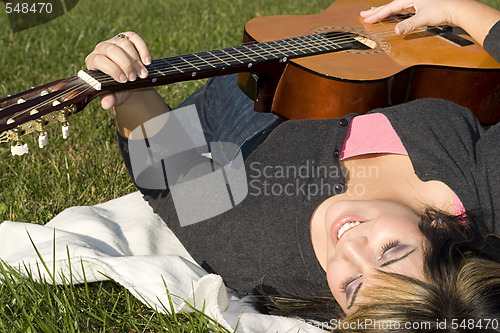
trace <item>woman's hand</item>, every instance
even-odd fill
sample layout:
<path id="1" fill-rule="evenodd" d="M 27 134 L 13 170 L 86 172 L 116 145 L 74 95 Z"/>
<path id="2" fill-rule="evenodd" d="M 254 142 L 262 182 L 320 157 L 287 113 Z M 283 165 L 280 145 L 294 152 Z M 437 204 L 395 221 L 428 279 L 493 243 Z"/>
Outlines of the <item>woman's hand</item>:
<path id="1" fill-rule="evenodd" d="M 109 75 L 118 82 L 123 83 L 136 80 L 137 77 L 144 78 L 148 77 L 148 72 L 145 66 L 151 64 L 151 56 L 148 48 L 145 42 L 137 33 L 131 32 L 124 32 L 115 36 L 96 45 L 95 49 L 86 58 L 85 62 L 89 70 L 99 70 Z M 106 109 L 123 104 L 132 94 L 130 91 L 125 91 L 107 95 L 104 95 L 101 99 L 101 106 Z"/>
<path id="2" fill-rule="evenodd" d="M 149 50 L 143 39 L 137 34 L 133 32 L 125 32 L 100 43 L 95 47 L 94 51 L 86 57 L 86 64 L 88 69 L 93 70 L 99 70 L 109 75 L 118 82 L 124 83 L 128 81 L 135 81 L 137 77 L 144 78 L 148 77 L 148 72 L 145 66 L 151 64 L 151 58 Z M 106 95 L 101 98 L 101 104 L 104 109 L 108 109 L 113 107 L 118 131 L 123 137 L 128 138 L 131 133 L 138 127 L 157 116 L 169 111 L 169 107 L 154 88 L 144 88 L 110 94 Z"/>
<path id="3" fill-rule="evenodd" d="M 395 0 L 385 5 L 360 12 L 366 23 L 375 23 L 393 14 L 404 13 L 414 13 L 415 15 L 399 23 L 395 27 L 395 32 L 399 35 L 404 35 L 424 26 L 449 25 L 454 25 L 459 26 L 466 30 L 480 45 L 483 45 L 484 40 L 493 25 L 500 20 L 500 11 L 483 3 L 472 0 Z"/>
<path id="4" fill-rule="evenodd" d="M 403 35 L 421 27 L 429 25 L 434 26 L 453 23 L 452 15 L 453 5 L 462 2 L 458 0 L 394 0 L 386 5 L 369 9 L 371 10 L 362 11 L 360 14 L 367 23 L 375 23 L 393 14 L 401 14 L 414 13 L 415 15 L 397 24 L 395 28 L 396 34 Z"/>

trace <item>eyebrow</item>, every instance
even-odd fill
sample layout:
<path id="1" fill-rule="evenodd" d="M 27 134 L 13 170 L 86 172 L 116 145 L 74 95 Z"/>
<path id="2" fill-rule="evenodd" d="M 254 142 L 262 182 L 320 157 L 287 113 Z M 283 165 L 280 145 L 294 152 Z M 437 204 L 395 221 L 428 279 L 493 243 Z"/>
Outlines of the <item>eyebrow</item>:
<path id="1" fill-rule="evenodd" d="M 413 249 L 401 257 L 385 262 L 379 267 L 386 267 L 394 263 L 404 259 L 406 258 L 416 250 L 417 249 Z M 356 297 L 362 285 L 362 283 L 360 283 L 354 292 L 350 302 L 346 309 L 348 309 L 354 304 Z"/>

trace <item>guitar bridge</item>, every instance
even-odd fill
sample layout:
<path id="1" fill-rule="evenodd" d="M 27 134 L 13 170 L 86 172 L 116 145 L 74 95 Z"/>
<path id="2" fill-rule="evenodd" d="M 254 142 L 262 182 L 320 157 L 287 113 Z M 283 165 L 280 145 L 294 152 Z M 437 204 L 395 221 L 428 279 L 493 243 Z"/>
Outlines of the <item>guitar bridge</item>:
<path id="1" fill-rule="evenodd" d="M 473 42 L 467 39 L 462 37 L 456 33 L 454 32 L 455 28 L 450 26 L 439 26 L 437 27 L 429 27 L 428 26 L 427 31 L 433 34 L 443 38 L 461 47 L 469 46 L 474 44 Z M 461 28 L 456 28 L 456 29 L 460 29 Z"/>
<path id="2" fill-rule="evenodd" d="M 354 37 L 355 40 L 371 49 L 374 49 L 379 46 L 378 45 L 374 40 L 368 38 L 361 35 L 356 35 L 358 36 Z"/>

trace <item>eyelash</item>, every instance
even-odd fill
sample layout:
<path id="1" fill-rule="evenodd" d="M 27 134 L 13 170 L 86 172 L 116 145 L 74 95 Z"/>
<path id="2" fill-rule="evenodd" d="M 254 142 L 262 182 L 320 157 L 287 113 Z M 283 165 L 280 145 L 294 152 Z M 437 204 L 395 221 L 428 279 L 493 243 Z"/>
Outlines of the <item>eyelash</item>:
<path id="1" fill-rule="evenodd" d="M 343 292 L 346 293 L 347 287 L 349 284 L 357 278 L 358 278 L 358 275 L 354 275 L 349 277 L 342 282 L 341 287 Z"/>
<path id="2" fill-rule="evenodd" d="M 400 241 L 396 239 L 397 240 L 393 240 L 389 241 L 382 246 L 380 254 L 378 257 L 378 260 L 380 260 L 385 253 L 389 250 L 399 245 L 400 245 Z"/>
<path id="3" fill-rule="evenodd" d="M 400 245 L 400 241 L 396 239 L 397 240 L 393 240 L 389 241 L 382 246 L 381 249 L 380 253 L 378 257 L 379 258 L 378 260 L 389 250 L 399 245 Z M 354 275 L 347 278 L 342 282 L 341 287 L 343 292 L 345 293 L 348 285 L 353 281 L 358 278 L 358 275 Z"/>

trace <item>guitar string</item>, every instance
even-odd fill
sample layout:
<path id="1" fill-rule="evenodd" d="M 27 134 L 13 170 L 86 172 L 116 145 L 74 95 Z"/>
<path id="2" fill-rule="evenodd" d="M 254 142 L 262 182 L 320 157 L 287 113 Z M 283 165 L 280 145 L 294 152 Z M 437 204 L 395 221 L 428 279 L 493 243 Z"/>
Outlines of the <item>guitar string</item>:
<path id="1" fill-rule="evenodd" d="M 55 106 L 53 102 L 57 102 L 61 103 L 65 102 L 64 100 L 61 102 L 60 99 L 64 96 L 68 96 L 77 91 L 77 94 L 72 98 L 75 98 L 85 92 L 91 89 L 93 87 L 82 81 L 78 81 L 78 84 L 68 90 L 64 90 L 50 98 L 26 110 L 24 110 L 10 116 L 9 119 L 13 119 L 17 122 L 16 118 L 25 114 L 29 112 L 30 113 L 35 110 L 39 111 L 38 109 L 42 109 L 47 106 Z M 66 84 L 70 84 L 78 77 L 74 76 L 69 78 Z M 26 100 L 27 103 L 34 98 L 40 97 L 36 96 L 31 99 Z M 82 92 L 77 90 L 81 88 L 85 88 Z M 41 116 L 45 116 L 50 113 L 45 114 Z M 18 104 L 13 104 L 8 107 L 15 105 Z"/>
<path id="2" fill-rule="evenodd" d="M 274 57 L 279 57 L 285 53 L 294 52 L 295 49 L 300 52 L 304 52 L 304 49 L 299 49 L 305 45 L 293 45 L 292 48 L 279 45 L 279 41 L 268 41 L 270 42 L 259 43 L 224 49 L 191 54 L 159 60 L 160 61 L 169 61 L 167 60 L 186 62 L 184 69 L 200 66 L 205 63 L 213 67 L 213 63 L 199 57 L 202 53 L 207 53 L 216 58 L 229 65 L 225 60 L 231 61 L 231 58 L 239 62 L 242 60 L 252 59 L 247 55 L 243 54 L 240 49 L 245 48 L 250 51 L 261 57 L 265 60 L 269 60 L 254 51 L 250 47 L 254 46 L 259 48 L 259 51 L 264 51 Z M 79 83 L 68 92 L 63 92 L 53 97 L 44 103 L 39 104 L 39 106 L 34 107 L 29 110 L 30 112 L 38 107 L 42 107 L 53 103 L 66 94 L 67 96 L 81 88 L 87 85 L 84 89 L 78 92 L 73 98 L 78 96 L 91 89 L 92 87 L 83 81 L 79 81 Z M 308 40 L 307 43 L 314 48 L 327 47 L 331 47 L 332 42 L 334 44 L 340 45 L 344 44 L 345 37 L 334 39 L 321 39 L 319 44 L 317 40 Z M 373 29 L 368 32 L 368 36 L 375 32 L 379 36 L 384 36 L 395 35 L 393 26 L 387 27 L 385 31 L 381 29 Z M 203 62 L 194 63 L 182 57 L 196 56 Z M 236 57 L 226 51 L 234 50 L 242 53 L 243 57 Z M 153 70 L 161 74 L 168 66 L 168 65 L 157 68 L 153 68 Z M 218 51 L 225 53 L 222 58 L 219 56 L 212 54 Z M 109 78 L 109 75 L 98 75 L 98 78 Z M 262 48 L 268 46 L 273 50 L 271 52 Z M 294 39 L 285 40 L 286 44 L 290 40 L 296 41 Z M 278 48 L 272 45 L 273 42 L 277 44 Z M 103 80 L 106 82 L 113 81 L 115 80 Z M 74 81 L 76 76 L 69 81 Z M 174 62 L 173 67 L 177 66 Z M 306 37 L 307 36 L 302 36 L 298 38 Z M 352 39 L 347 42 L 351 43 Z M 311 44 L 311 42 L 315 42 L 315 44 Z M 280 52 L 272 54 L 276 51 Z"/>
<path id="3" fill-rule="evenodd" d="M 194 67 L 206 67 L 207 64 L 212 67 L 224 64 L 228 65 L 235 60 L 241 64 L 249 61 L 247 60 L 253 60 L 251 52 L 264 60 L 271 60 L 259 54 L 254 50 L 248 47 L 245 48 L 240 47 L 236 48 L 231 48 L 220 50 L 191 54 L 159 60 L 151 66 L 152 69 L 160 72 L 173 68 L 181 72 Z M 269 44 L 263 46 L 256 44 L 252 46 L 260 51 L 269 54 L 277 59 L 281 56 L 286 56 L 286 53 L 295 53 L 293 51 L 304 52 L 304 45 L 293 45 L 287 48 L 283 45 L 278 45 L 281 49 L 275 47 Z M 200 56 L 207 53 L 212 59 L 218 59 L 214 62 L 208 58 L 194 61 L 186 59 L 190 57 Z M 322 46 L 330 46 L 325 43 L 315 43 L 314 47 L 318 48 Z M 100 75 L 95 78 L 100 79 L 107 78 L 107 75 Z M 220 56 L 213 53 L 218 51 L 225 53 Z M 234 51 L 241 53 L 241 55 L 234 55 Z M 266 49 L 267 46 L 271 49 Z M 242 51 L 247 53 L 240 52 Z"/>
<path id="4" fill-rule="evenodd" d="M 179 66 L 179 62 L 187 62 L 177 69 L 181 71 L 194 68 L 201 66 L 205 63 L 213 67 L 213 65 L 229 64 L 224 60 L 231 61 L 233 59 L 241 63 L 244 60 L 252 59 L 246 54 L 241 53 L 244 56 L 235 56 L 226 51 L 234 50 L 238 51 L 245 46 L 247 51 L 251 51 L 265 60 L 269 60 L 257 53 L 248 47 L 253 46 L 259 48 L 259 51 L 263 51 L 274 57 L 279 57 L 285 52 L 304 51 L 304 46 L 309 46 L 314 48 L 327 47 L 331 47 L 331 43 L 340 45 L 344 44 L 344 41 L 348 40 L 348 43 L 352 42 L 352 37 L 342 37 L 338 38 L 326 38 L 311 40 L 307 40 L 306 44 L 292 45 L 292 48 L 279 44 L 280 40 L 276 41 L 272 41 L 261 43 L 245 45 L 237 47 L 191 54 L 165 59 L 161 59 L 158 61 L 166 61 L 170 64 L 170 68 Z M 203 53 L 207 53 L 223 62 L 210 62 L 200 57 L 200 62 L 193 62 L 183 57 L 198 56 Z M 153 65 L 151 69 L 165 76 L 164 72 L 169 66 L 167 65 L 157 67 Z M 101 83 L 113 82 L 113 79 L 109 80 L 109 75 L 96 75 L 96 79 L 104 79 Z M 51 104 L 63 95 L 59 95 L 40 106 Z M 380 37 L 382 29 L 373 29 L 370 33 L 377 32 Z M 222 57 L 214 55 L 213 53 L 218 51 L 223 52 Z M 271 51 L 263 48 L 268 46 L 271 48 Z M 290 40 L 297 41 L 297 39 L 283 40 L 287 42 Z M 171 70 L 167 74 L 176 72 Z M 84 85 L 80 85 L 75 88 L 80 88 Z M 308 37 L 308 35 L 298 37 Z M 270 45 L 274 43 L 277 46 Z M 390 34 L 395 35 L 392 31 Z M 31 110 L 36 109 L 34 106 Z M 277 51 L 279 53 L 271 53 Z M 75 92 L 70 90 L 70 93 Z M 314 44 L 309 43 L 314 42 Z"/>
<path id="5" fill-rule="evenodd" d="M 288 45 L 280 44 L 275 41 L 271 41 L 265 45 L 253 44 L 236 48 L 231 48 L 222 50 L 211 51 L 199 53 L 197 55 L 205 53 L 209 54 L 214 58 L 221 60 L 223 62 L 209 62 L 205 60 L 202 61 L 211 65 L 230 64 L 224 61 L 234 59 L 242 63 L 251 58 L 248 52 L 253 52 L 256 56 L 260 57 L 264 60 L 270 60 L 249 47 L 257 48 L 261 52 L 265 52 L 274 57 L 282 56 L 285 53 L 294 53 L 297 55 L 294 51 L 303 52 L 310 49 L 304 47 L 309 46 L 318 49 L 322 52 L 321 47 L 331 47 L 332 42 L 328 43 L 328 40 L 315 38 L 315 44 L 311 44 L 311 40 L 300 41 L 308 36 L 301 36 L 293 39 L 293 42 L 300 42 L 291 45 L 285 40 Z M 181 57 L 187 57 L 196 55 L 191 54 L 173 58 L 163 59 L 156 61 L 161 63 L 166 61 L 169 64 L 158 66 L 152 64 L 151 68 L 154 71 L 163 75 L 191 69 L 197 65 L 201 66 L 203 62 L 194 63 Z M 88 84 L 82 81 L 74 87 L 69 90 L 63 91 L 47 100 L 32 107 L 27 110 L 10 116 L 10 118 L 16 118 L 28 112 L 51 105 L 62 97 L 69 95 Z M 93 77 L 101 83 L 116 82 L 107 75 L 101 74 Z M 234 56 L 226 51 L 237 50 L 243 56 Z M 212 53 L 217 51 L 221 51 L 226 54 L 222 58 Z M 76 93 L 74 98 L 91 89 L 90 85 L 88 88 Z M 263 47 L 269 46 L 271 50 L 264 49 Z M 28 101 L 39 96 L 35 96 L 27 100 Z M 174 66 L 177 70 L 171 70 Z M 247 54 L 240 51 L 241 50 L 247 52 Z M 187 62 L 181 65 L 180 62 Z M 72 77 L 71 81 L 76 77 Z M 14 103 L 10 106 L 15 105 L 15 101 Z M 277 45 L 270 45 L 273 43 Z M 277 51 L 279 53 L 272 53 Z M 98 80 L 104 78 L 104 80 Z"/>
<path id="6" fill-rule="evenodd" d="M 208 65 L 216 69 L 213 65 L 223 65 L 221 64 L 231 65 L 225 61 L 231 62 L 233 59 L 241 63 L 245 60 L 251 59 L 248 53 L 242 56 L 235 56 L 226 51 L 239 51 L 242 46 L 239 47 L 229 48 L 218 50 L 189 54 L 171 58 L 159 59 L 158 62 L 167 63 L 158 67 L 154 64 L 150 67 L 155 71 L 164 76 L 164 75 L 179 72 L 183 73 L 187 70 L 193 71 L 193 67 L 199 70 L 198 67 L 202 67 Z M 308 46 L 303 44 L 298 46 L 294 45 L 293 49 L 287 48 L 283 45 L 277 45 L 285 51 L 283 52 L 279 49 L 274 49 L 280 53 L 273 54 L 260 46 L 275 48 L 269 43 L 284 41 L 288 40 L 280 40 L 246 45 L 242 45 L 259 47 L 260 51 L 264 51 L 273 56 L 279 58 L 285 52 L 292 52 L 295 50 L 302 52 L 305 50 L 297 47 Z M 346 38 L 348 43 L 352 42 L 352 37 L 342 37 L 336 39 L 316 40 L 312 47 L 315 48 L 331 46 L 331 42 L 340 45 L 345 44 Z M 377 37 L 395 36 L 392 27 L 388 29 L 373 29 L 366 34 L 369 39 L 370 34 L 377 33 Z M 116 81 L 105 74 L 94 76 L 102 83 L 108 83 Z M 208 54 L 212 57 L 221 61 L 215 62 L 198 57 L 202 54 Z M 195 57 L 199 58 L 195 62 L 185 59 L 188 57 Z M 223 56 L 214 55 L 213 52 L 223 52 Z M 258 55 L 267 61 L 272 59 L 267 59 L 259 54 Z M 251 49 L 247 49 L 247 51 L 256 52 Z M 176 70 L 172 70 L 173 66 Z M 204 70 L 209 68 L 203 68 Z M 168 73 L 162 73 L 166 71 Z"/>
<path id="7" fill-rule="evenodd" d="M 209 62 L 204 59 L 199 59 L 199 61 L 194 63 L 185 59 L 184 57 L 197 56 L 203 53 L 207 53 L 215 58 L 217 58 L 226 64 L 225 60 L 231 61 L 232 58 L 239 62 L 243 59 L 236 57 L 225 51 L 232 50 L 240 51 L 237 47 L 218 50 L 185 55 L 177 57 L 162 59 L 164 61 L 168 61 L 169 65 L 160 66 L 160 68 L 153 68 L 153 70 L 157 70 L 161 75 L 161 72 L 169 67 L 179 67 L 178 70 L 182 72 L 193 67 L 203 66 L 204 62 L 211 66 L 214 64 Z M 385 19 L 381 22 L 379 26 L 375 26 L 371 31 L 367 31 L 368 35 L 374 32 L 382 36 L 395 35 L 393 26 L 402 19 L 408 17 L 408 14 L 400 17 L 393 17 Z M 96 79 L 103 79 L 105 83 L 113 82 L 115 80 L 109 80 L 109 76 L 106 75 L 96 76 Z M 345 37 L 341 37 L 336 40 L 334 39 L 330 39 L 331 42 L 341 44 L 345 39 Z M 223 58 L 217 56 L 212 53 L 217 51 L 224 52 Z M 278 40 L 249 45 L 257 45 L 265 43 L 279 42 Z M 183 63 L 187 61 L 187 65 Z M 222 63 L 214 63 L 219 65 Z M 364 32 L 364 29 L 360 30 Z M 289 52 L 291 50 L 285 50 Z M 245 57 L 249 57 L 246 54 Z M 382 29 L 378 28 L 382 27 Z"/>
<path id="8" fill-rule="evenodd" d="M 225 59 L 227 60 L 234 59 L 241 62 L 241 58 L 245 60 L 249 58 L 249 56 L 239 52 L 244 56 L 239 58 L 234 56 L 224 51 L 229 50 L 236 50 L 236 46 L 235 48 L 231 48 L 220 50 L 210 51 L 198 53 L 198 54 L 205 53 L 209 53 L 215 58 L 222 60 L 221 57 L 212 54 L 212 52 L 221 51 L 225 52 L 227 54 L 222 57 L 229 57 Z M 186 60 L 180 57 L 189 56 L 193 56 L 197 54 L 188 54 L 182 56 L 169 58 L 165 59 L 159 59 L 162 60 L 173 60 L 180 59 L 181 62 Z M 298 48 L 304 45 L 294 45 L 292 49 L 291 48 L 283 49 L 289 52 L 293 52 L 295 50 L 299 51 L 303 51 Z M 256 44 L 250 44 L 249 46 L 253 45 L 257 45 L 263 51 L 269 54 L 274 55 L 267 50 L 263 49 L 260 45 Z M 161 70 L 167 68 L 167 66 L 154 67 L 155 70 Z M 188 68 L 189 64 L 182 66 L 182 69 Z M 252 50 L 247 48 L 247 52 L 249 50 L 253 52 L 257 55 L 261 56 Z M 11 106 L 15 104 L 15 101 L 14 103 L 5 107 L 5 108 Z M 172 64 L 170 61 L 170 65 L 175 65 L 179 63 Z M 315 47 L 318 47 L 319 44 L 316 44 Z M 39 96 L 35 96 L 31 98 L 35 98 Z M 325 46 L 325 43 L 321 44 Z M 282 44 L 280 47 L 284 47 Z M 190 64 L 193 65 L 192 61 Z M 267 58 L 262 57 L 263 59 Z M 196 65 L 196 63 L 193 64 Z M 107 76 L 103 75 L 105 77 Z"/>
<path id="9" fill-rule="evenodd" d="M 232 61 L 231 59 L 241 62 L 242 58 L 243 60 L 252 59 L 247 55 L 243 54 L 243 57 L 239 56 L 235 56 L 225 51 L 236 50 L 238 51 L 242 48 L 252 51 L 265 60 L 269 60 L 249 48 L 253 46 L 259 47 L 259 51 L 263 51 L 274 57 L 279 57 L 285 52 L 290 52 L 297 51 L 302 52 L 304 51 L 303 46 L 312 46 L 313 48 L 330 47 L 332 43 L 340 45 L 344 44 L 344 41 L 348 38 L 348 43 L 352 43 L 352 39 L 353 38 L 341 37 L 332 39 L 326 38 L 311 40 L 312 39 L 306 40 L 306 44 L 293 45 L 291 49 L 282 44 L 279 44 L 280 40 L 276 41 L 272 41 L 261 43 L 244 45 L 237 47 L 191 54 L 159 60 L 174 60 L 182 62 L 187 62 L 182 69 L 185 69 L 200 66 L 205 62 L 211 66 L 214 64 L 200 58 L 201 62 L 194 63 L 181 57 L 197 56 L 203 53 L 207 53 L 227 64 L 224 60 Z M 81 82 L 67 92 L 67 90 L 53 97 L 44 103 L 41 103 L 34 107 L 30 108 L 30 112 L 38 107 L 43 107 L 47 105 L 52 104 L 66 94 L 67 96 L 85 86 L 86 82 Z M 388 33 L 388 29 L 381 34 L 382 29 L 372 29 L 369 33 L 377 32 L 377 35 L 383 35 L 387 30 L 388 35 L 395 35 L 394 32 Z M 78 92 L 73 98 L 77 97 L 93 87 L 87 85 L 87 87 L 83 90 Z M 305 38 L 312 35 L 307 35 L 285 40 L 285 42 L 292 41 L 296 41 L 301 38 Z M 153 68 L 154 71 L 160 72 L 165 70 L 168 66 L 168 65 L 157 68 Z M 222 58 L 213 54 L 213 53 L 219 51 L 224 53 Z M 110 78 L 106 75 L 100 75 L 96 78 Z M 271 51 L 262 48 L 267 46 L 271 47 Z M 111 82 L 115 80 L 107 80 L 105 79 L 103 83 Z M 19 114 L 12 116 L 16 118 Z M 270 45 L 274 43 L 277 46 Z M 276 51 L 280 53 L 271 53 Z M 314 45 L 310 43 L 314 41 Z"/>
<path id="10" fill-rule="evenodd" d="M 400 15 L 387 18 L 379 22 L 379 26 L 374 26 L 373 31 L 376 31 L 381 26 L 385 28 L 386 24 L 384 23 L 388 22 L 392 25 L 394 25 L 394 21 L 399 22 L 403 19 L 407 18 L 410 15 L 406 14 L 408 15 Z M 237 47 L 233 47 L 235 48 L 230 48 L 226 49 L 211 51 L 207 51 L 207 53 L 209 53 L 217 51 L 222 51 L 228 55 L 230 57 L 238 61 L 239 61 L 239 59 L 224 51 L 226 50 L 237 49 Z M 342 39 L 340 38 L 336 40 L 335 39 L 331 40 L 330 38 L 330 41 L 339 43 L 341 43 L 337 41 L 342 41 Z M 201 53 L 195 53 L 193 54 L 183 55 L 186 56 L 190 56 L 194 55 L 195 56 Z M 279 40 L 277 41 L 268 41 L 262 42 L 264 43 L 279 42 Z M 388 32 L 392 30 L 393 32 L 393 27 L 389 27 L 390 30 L 386 30 Z M 258 44 L 248 44 L 250 45 L 258 45 L 263 43 L 256 43 Z M 176 58 L 178 58 L 182 60 L 185 60 L 180 56 Z M 242 46 L 247 46 L 248 45 L 243 44 Z M 175 58 L 167 58 L 170 59 L 177 59 Z M 394 35 L 394 33 L 390 34 Z M 382 32 L 385 33 L 385 31 Z M 369 33 L 371 32 L 370 30 Z M 303 37 L 305 36 L 300 36 Z M 205 62 L 204 60 L 202 59 Z"/>
<path id="11" fill-rule="evenodd" d="M 242 47 L 230 48 L 220 50 L 204 52 L 157 60 L 156 62 L 162 62 L 167 64 L 158 67 L 154 62 L 150 68 L 164 75 L 166 70 L 168 74 L 180 71 L 181 73 L 185 70 L 191 70 L 197 67 L 202 67 L 208 63 L 210 65 L 217 65 L 228 64 L 225 60 L 231 62 L 233 58 L 242 64 L 242 60 L 252 60 L 249 54 L 243 54 L 243 57 L 239 56 L 235 56 L 225 51 L 234 50 L 239 51 Z M 316 48 L 326 47 L 331 48 L 328 50 L 322 50 L 309 53 L 319 53 L 327 51 L 333 51 L 336 49 L 331 49 L 332 43 L 338 40 L 323 39 L 324 40 L 316 40 L 314 44 L 292 45 L 292 48 L 288 47 L 285 45 L 277 45 L 282 49 L 277 49 L 273 46 L 269 44 L 259 45 L 263 43 L 251 44 L 249 46 L 258 47 L 260 51 L 263 51 L 271 55 L 277 59 L 295 51 L 302 52 L 309 50 L 305 46 Z M 206 59 L 198 60 L 194 62 L 184 59 L 188 57 L 198 56 L 205 53 L 222 61 L 210 62 Z M 115 81 L 105 74 L 99 74 L 93 77 L 102 83 L 114 82 Z M 351 37 L 348 42 L 344 43 L 345 39 L 338 39 L 339 42 L 335 43 L 339 45 L 353 42 Z M 211 53 L 218 51 L 226 53 L 227 55 L 218 56 Z M 257 54 L 259 56 L 264 60 L 272 60 L 262 56 Z M 269 46 L 272 50 L 265 50 L 262 46 L 266 47 Z M 246 51 L 255 52 L 254 50 L 246 48 Z M 275 42 L 277 41 L 265 42 L 268 43 Z M 270 53 L 277 51 L 279 53 Z M 304 56 L 302 53 L 298 56 Z"/>
<path id="12" fill-rule="evenodd" d="M 62 91 L 49 99 L 30 108 L 29 109 L 10 116 L 10 118 L 16 118 L 25 113 L 30 112 L 37 109 L 42 109 L 47 106 L 52 105 L 56 101 L 60 102 L 59 100 L 64 96 L 68 96 L 72 94 L 77 90 L 77 95 L 73 96 L 73 99 L 92 88 L 86 82 L 80 81 L 77 85 L 67 90 Z M 303 51 L 303 48 L 301 49 L 304 45 L 293 45 L 292 49 L 289 47 L 285 50 L 289 52 L 298 51 Z M 246 57 L 243 57 L 238 58 L 233 56 L 230 57 L 237 60 L 242 59 L 247 60 L 250 56 L 242 54 Z M 263 50 L 261 46 L 257 47 L 262 51 L 264 51 L 271 55 L 276 55 L 267 50 Z M 77 77 L 71 77 L 67 84 L 71 83 Z M 157 72 L 162 70 L 164 66 L 159 68 L 154 68 Z M 79 88 L 85 87 L 86 84 L 88 86 L 82 91 L 78 91 Z M 189 63 L 182 69 L 190 68 Z M 37 95 L 32 98 L 27 100 L 28 101 L 38 97 Z M 261 56 L 253 50 L 250 51 L 254 52 L 257 56 Z M 318 42 L 313 46 L 318 48 Z M 278 47 L 285 48 L 283 44 Z M 213 57 L 221 58 L 216 56 L 212 54 Z M 326 43 L 322 43 L 322 45 L 327 45 Z M 274 48 L 272 45 L 271 47 L 273 50 Z M 261 58 L 266 59 L 265 56 Z M 231 55 L 228 53 L 229 57 Z M 182 60 L 186 61 L 185 59 Z"/>
<path id="13" fill-rule="evenodd" d="M 33 110 L 42 109 L 47 106 L 52 106 L 55 101 L 59 101 L 63 96 L 68 96 L 76 92 L 78 93 L 72 98 L 76 98 L 93 87 L 82 81 L 80 81 L 77 85 L 67 90 L 62 91 L 49 99 L 30 108 L 29 109 L 10 116 L 10 118 L 14 119 L 20 116 L 29 112 L 30 114 Z M 299 51 L 303 51 L 303 45 L 293 45 L 292 49 Z M 262 50 L 273 56 L 276 56 L 268 50 L 263 50 L 261 46 L 257 47 L 262 51 Z M 69 79 L 67 84 L 70 84 L 77 77 L 73 77 Z M 86 85 L 88 86 L 83 90 L 78 92 L 78 90 Z M 285 51 L 292 52 L 295 50 L 290 50 L 290 46 Z M 249 58 L 247 54 L 244 58 L 240 58 L 245 60 Z M 231 58 L 238 60 L 238 57 L 231 56 Z M 153 69 L 157 71 L 164 69 L 162 66 L 160 69 Z M 313 46 L 318 48 L 318 42 Z M 261 56 L 259 54 L 252 50 L 257 56 Z M 28 101 L 39 96 L 34 96 L 33 98 L 26 100 Z M 323 42 L 322 45 L 326 46 L 329 45 Z M 279 47 L 284 48 L 284 45 L 278 45 Z M 271 49 L 276 49 L 272 46 L 271 44 Z M 265 56 L 261 58 L 266 59 Z M 101 76 L 99 76 L 95 79 L 97 79 Z M 114 81 L 113 79 L 108 81 Z M 271 51 L 274 52 L 275 50 Z M 279 53 L 282 54 L 282 52 Z"/>
<path id="14" fill-rule="evenodd" d="M 207 65 L 215 69 L 215 65 L 237 65 L 226 62 L 235 60 L 241 64 L 245 63 L 241 60 L 247 60 L 252 58 L 247 54 L 243 54 L 243 56 L 235 56 L 227 51 L 239 51 L 241 47 L 236 47 L 190 54 L 169 58 L 161 59 L 157 60 L 166 64 L 157 67 L 154 63 L 151 67 L 152 70 L 164 76 L 168 74 L 179 72 L 183 73 L 188 70 L 199 69 L 198 67 L 202 67 Z M 292 52 L 295 50 L 301 52 L 305 50 L 297 47 L 309 46 L 304 44 L 299 46 L 294 45 L 293 48 L 287 48 L 283 45 L 278 45 L 284 52 L 269 44 L 273 42 L 278 42 L 280 40 L 244 45 L 242 46 L 254 46 L 259 48 L 259 51 L 263 51 L 274 57 L 278 58 L 286 52 Z M 342 38 L 323 40 L 316 40 L 314 45 L 310 45 L 314 48 L 325 47 L 331 46 L 330 43 L 334 43 L 341 45 L 348 39 L 347 43 L 352 43 L 352 38 L 348 37 L 342 37 Z M 392 27 L 384 29 L 373 29 L 367 33 L 367 37 L 370 37 L 370 34 L 377 33 L 377 37 L 395 36 Z M 116 81 L 105 74 L 94 76 L 102 83 L 108 83 Z M 215 62 L 206 58 L 201 58 L 200 54 L 209 54 L 212 58 L 220 60 Z M 254 50 L 247 48 L 246 50 L 254 53 L 266 61 L 274 59 L 268 59 L 255 52 Z M 274 54 L 262 47 L 270 46 L 275 51 L 280 52 Z M 188 57 L 197 57 L 197 61 L 187 60 Z M 222 55 L 215 55 L 214 52 L 222 52 Z M 419 31 L 425 31 L 424 28 Z M 203 68 L 204 71 L 209 68 Z M 311 54 L 315 54 L 314 50 Z"/>
<path id="15" fill-rule="evenodd" d="M 352 37 L 328 38 L 318 38 L 310 39 L 308 35 L 289 39 L 265 42 L 265 46 L 261 43 L 245 45 L 238 47 L 212 51 L 204 52 L 209 54 L 213 57 L 223 61 L 218 63 L 209 62 L 204 59 L 200 58 L 203 62 L 194 63 L 182 57 L 197 56 L 202 53 L 189 54 L 177 57 L 159 60 L 160 61 L 164 60 L 170 63 L 170 68 L 175 67 L 182 72 L 185 70 L 202 65 L 206 63 L 213 67 L 213 65 L 220 65 L 223 63 L 229 65 L 225 60 L 231 61 L 231 59 L 238 61 L 251 59 L 250 55 L 242 53 L 242 56 L 235 56 L 226 51 L 243 49 L 254 53 L 265 60 L 269 60 L 253 50 L 249 47 L 257 47 L 259 51 L 263 51 L 274 57 L 278 58 L 285 53 L 295 53 L 294 51 L 302 52 L 311 50 L 311 47 L 318 49 L 322 52 L 321 47 L 328 47 L 332 52 L 332 44 L 342 45 L 347 39 L 348 43 L 352 42 Z M 61 92 L 50 99 L 33 107 L 26 111 L 11 116 L 11 118 L 16 118 L 24 113 L 40 108 L 51 105 L 65 95 L 67 96 L 85 86 L 86 83 L 81 82 L 68 91 Z M 151 68 L 155 71 L 165 76 L 164 70 L 168 68 L 168 65 L 157 68 Z M 213 52 L 221 51 L 225 54 L 222 57 L 214 55 Z M 77 93 L 74 98 L 89 90 L 90 86 L 85 89 Z M 95 79 L 110 78 L 106 75 L 97 75 Z M 285 45 L 283 43 L 289 44 L 288 41 L 299 42 L 299 44 Z M 101 83 L 113 82 L 114 80 L 104 79 Z M 179 62 L 187 62 L 178 69 Z M 169 70 L 167 74 L 177 72 L 174 70 Z M 271 50 L 264 49 L 264 47 L 270 47 Z M 315 50 L 310 53 L 320 53 Z M 305 43 L 299 39 L 306 39 Z M 272 53 L 277 51 L 279 53 Z"/>

